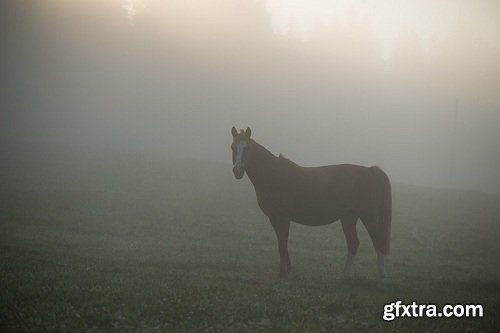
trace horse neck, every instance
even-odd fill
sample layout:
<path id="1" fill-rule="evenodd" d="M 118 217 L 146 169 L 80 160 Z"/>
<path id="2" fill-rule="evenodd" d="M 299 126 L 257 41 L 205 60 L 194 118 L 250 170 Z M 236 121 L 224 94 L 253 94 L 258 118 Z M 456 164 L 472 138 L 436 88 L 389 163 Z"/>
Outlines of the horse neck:
<path id="1" fill-rule="evenodd" d="M 268 150 L 264 147 L 253 140 L 250 140 L 250 152 L 248 158 L 248 164 L 246 170 L 247 175 L 254 185 L 254 186 L 266 181 L 266 179 L 272 172 L 272 167 L 275 162 L 279 159 L 275 156 Z"/>

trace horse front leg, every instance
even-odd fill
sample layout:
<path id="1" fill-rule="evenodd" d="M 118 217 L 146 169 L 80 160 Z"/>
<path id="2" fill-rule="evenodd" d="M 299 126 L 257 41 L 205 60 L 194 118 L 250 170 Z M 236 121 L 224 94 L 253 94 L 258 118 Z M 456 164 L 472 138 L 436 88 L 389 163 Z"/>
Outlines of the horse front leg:
<path id="1" fill-rule="evenodd" d="M 272 225 L 277 237 L 278 243 L 278 247 L 280 258 L 280 277 L 286 277 L 291 270 L 291 262 L 289 257 L 288 248 L 288 241 L 290 222 L 289 220 L 281 218 L 270 218 L 271 225 Z"/>

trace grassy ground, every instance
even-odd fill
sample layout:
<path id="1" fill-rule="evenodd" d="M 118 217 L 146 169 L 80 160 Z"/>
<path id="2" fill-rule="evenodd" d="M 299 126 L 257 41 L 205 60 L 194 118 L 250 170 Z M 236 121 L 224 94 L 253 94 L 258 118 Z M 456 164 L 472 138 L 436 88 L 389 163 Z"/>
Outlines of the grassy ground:
<path id="1" fill-rule="evenodd" d="M 498 331 L 500 324 L 500 263 L 500 197 L 472 192 L 453 192 L 394 184 L 393 253 L 387 260 L 388 278 L 383 282 L 376 278 L 376 259 L 363 224 L 358 224 L 361 242 L 353 279 L 347 280 L 338 278 L 346 251 L 340 223 L 314 228 L 292 224 L 289 248 L 294 270 L 287 280 L 279 280 L 277 246 L 271 226 L 257 206 L 253 189 L 247 178 L 239 182 L 233 179 L 228 165 L 153 156 L 40 147 L 23 144 L 3 143 L 0 147 L 0 331 L 179 332 L 308 332 L 356 331 L 413 332 L 455 332 Z M 485 318 L 427 319 L 401 318 L 388 322 L 382 320 L 383 305 L 395 301 L 443 304 L 483 304 Z"/>

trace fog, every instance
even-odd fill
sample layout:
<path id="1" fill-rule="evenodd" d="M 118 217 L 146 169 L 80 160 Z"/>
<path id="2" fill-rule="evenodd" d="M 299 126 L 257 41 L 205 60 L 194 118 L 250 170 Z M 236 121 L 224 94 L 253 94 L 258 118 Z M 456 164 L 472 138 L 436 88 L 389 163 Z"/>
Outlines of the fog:
<path id="1" fill-rule="evenodd" d="M 34 141 L 131 151 L 142 151 L 230 163 L 231 126 L 251 127 L 255 139 L 276 154 L 280 152 L 301 165 L 348 163 L 382 166 L 394 181 L 429 186 L 464 188 L 500 193 L 500 6 L 497 1 L 403 1 L 365 2 L 352 6 L 343 1 L 332 7 L 325 1 L 180 0 L 150 1 L 64 1 L 47 0 L 43 1 L 2 1 L 0 5 L 0 104 L 0 139 Z"/>

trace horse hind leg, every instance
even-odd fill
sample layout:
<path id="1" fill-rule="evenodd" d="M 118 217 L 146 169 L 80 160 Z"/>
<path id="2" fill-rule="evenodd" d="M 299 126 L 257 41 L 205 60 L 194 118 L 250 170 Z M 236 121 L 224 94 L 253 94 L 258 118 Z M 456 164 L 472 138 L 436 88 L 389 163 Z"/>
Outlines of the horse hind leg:
<path id="1" fill-rule="evenodd" d="M 347 217 L 341 219 L 341 223 L 344 234 L 346 240 L 347 248 L 347 255 L 343 271 L 343 276 L 348 277 L 352 275 L 354 258 L 356 254 L 357 250 L 359 246 L 359 240 L 357 234 L 356 227 L 357 217 Z"/>
<path id="2" fill-rule="evenodd" d="M 368 232 L 374 246 L 374 248 L 377 254 L 377 264 L 378 274 L 380 278 L 386 278 L 385 265 L 385 257 L 381 249 L 383 240 L 381 236 L 381 231 L 377 224 L 377 219 L 375 216 L 371 217 L 366 216 L 361 218 L 363 223 Z"/>

